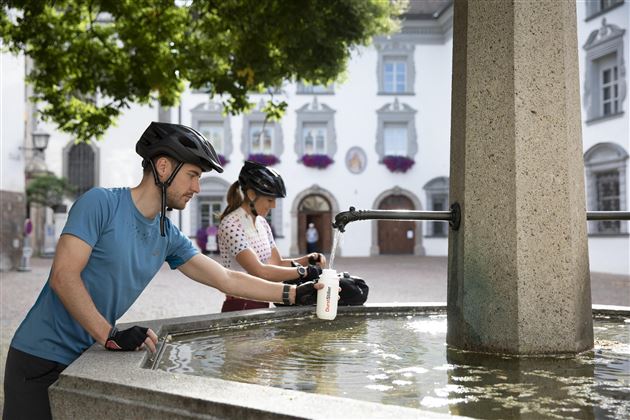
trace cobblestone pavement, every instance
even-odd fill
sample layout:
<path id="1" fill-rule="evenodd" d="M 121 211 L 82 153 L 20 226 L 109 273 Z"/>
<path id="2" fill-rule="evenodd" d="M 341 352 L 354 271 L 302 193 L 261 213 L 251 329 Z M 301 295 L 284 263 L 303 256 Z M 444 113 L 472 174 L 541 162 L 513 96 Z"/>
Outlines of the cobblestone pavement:
<path id="1" fill-rule="evenodd" d="M 364 278 L 370 287 L 368 303 L 390 302 L 446 302 L 447 257 L 378 256 L 367 258 L 336 257 L 335 268 Z M 166 264 L 143 293 L 119 322 L 127 322 L 204 314 L 219 312 L 224 298 L 221 292 L 190 280 L 176 270 L 170 270 Z M 34 302 L 47 277 L 52 260 L 48 259 L 34 258 L 31 264 L 32 270 L 28 272 L 0 272 L 0 316 L 1 320 L 0 377 L 4 378 L 4 370 L 7 350 L 15 330 Z M 600 273 L 591 273 L 592 303 L 599 304 L 630 306 L 630 277 Z M 0 386 L 0 407 L 3 402 L 3 391 Z"/>

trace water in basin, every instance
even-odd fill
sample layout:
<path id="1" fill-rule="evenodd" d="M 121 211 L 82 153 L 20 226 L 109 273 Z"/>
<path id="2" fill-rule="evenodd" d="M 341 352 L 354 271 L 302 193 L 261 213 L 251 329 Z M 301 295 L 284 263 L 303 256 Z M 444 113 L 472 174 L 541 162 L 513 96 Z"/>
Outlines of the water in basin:
<path id="1" fill-rule="evenodd" d="M 596 342 L 594 350 L 575 357 L 515 357 L 466 353 L 450 349 L 445 345 L 446 315 L 439 313 L 402 313 L 372 313 L 344 314 L 330 323 L 311 317 L 226 327 L 201 333 L 176 335 L 169 338 L 154 368 L 167 371 L 209 376 L 223 379 L 389 404 L 481 418 L 630 418 L 630 318 L 597 316 L 594 320 Z"/>

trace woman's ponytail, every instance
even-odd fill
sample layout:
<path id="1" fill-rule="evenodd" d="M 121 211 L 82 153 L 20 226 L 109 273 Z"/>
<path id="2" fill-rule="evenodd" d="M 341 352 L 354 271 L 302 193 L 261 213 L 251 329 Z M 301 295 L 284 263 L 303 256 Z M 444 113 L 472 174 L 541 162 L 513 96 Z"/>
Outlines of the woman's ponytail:
<path id="1" fill-rule="evenodd" d="M 244 198 L 240 190 L 240 185 L 238 181 L 237 181 L 232 184 L 228 190 L 227 195 L 227 205 L 220 217 L 221 220 L 230 213 L 240 207 L 244 200 Z"/>

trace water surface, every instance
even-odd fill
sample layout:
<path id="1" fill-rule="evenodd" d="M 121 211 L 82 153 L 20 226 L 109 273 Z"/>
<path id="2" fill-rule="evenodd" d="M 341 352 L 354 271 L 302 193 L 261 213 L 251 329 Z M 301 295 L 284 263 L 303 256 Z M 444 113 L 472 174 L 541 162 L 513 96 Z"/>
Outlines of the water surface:
<path id="1" fill-rule="evenodd" d="M 481 418 L 581 418 L 611 419 L 630 418 L 630 319 L 603 317 L 595 317 L 594 322 L 596 342 L 595 349 L 575 357 L 548 357 L 524 358 L 466 353 L 446 349 L 446 315 L 438 313 L 362 314 L 339 315 L 335 321 L 321 321 L 313 317 L 269 322 L 263 324 L 228 327 L 196 334 L 174 336 L 165 345 L 156 369 L 356 399 Z"/>

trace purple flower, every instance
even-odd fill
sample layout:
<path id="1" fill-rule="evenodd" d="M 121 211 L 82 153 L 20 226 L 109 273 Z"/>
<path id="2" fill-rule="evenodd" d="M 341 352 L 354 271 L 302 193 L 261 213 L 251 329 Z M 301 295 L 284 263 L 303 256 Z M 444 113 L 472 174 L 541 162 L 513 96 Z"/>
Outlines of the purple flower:
<path id="1" fill-rule="evenodd" d="M 280 162 L 280 161 L 275 155 L 265 154 L 250 154 L 247 158 L 247 160 L 253 161 L 261 164 L 267 166 L 272 166 Z"/>
<path id="2" fill-rule="evenodd" d="M 405 173 L 414 165 L 415 161 L 411 158 L 404 156 L 393 156 L 385 156 L 382 161 L 387 167 L 391 172 L 400 172 Z"/>
<path id="3" fill-rule="evenodd" d="M 225 166 L 230 161 L 222 154 L 218 154 L 219 162 L 221 166 Z"/>
<path id="4" fill-rule="evenodd" d="M 301 160 L 304 165 L 308 167 L 318 168 L 319 169 L 323 169 L 327 167 L 334 162 L 328 155 L 322 154 L 306 154 L 302 156 Z"/>

